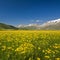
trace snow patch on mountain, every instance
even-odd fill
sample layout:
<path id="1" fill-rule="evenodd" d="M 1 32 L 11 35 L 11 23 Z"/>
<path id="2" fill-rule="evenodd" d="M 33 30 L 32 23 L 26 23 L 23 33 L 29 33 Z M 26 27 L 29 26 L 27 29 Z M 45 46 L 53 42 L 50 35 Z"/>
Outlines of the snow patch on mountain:
<path id="1" fill-rule="evenodd" d="M 58 19 L 54 20 L 48 21 L 48 23 L 56 23 L 60 22 L 60 19 Z"/>
<path id="2" fill-rule="evenodd" d="M 23 27 L 31 27 L 33 26 L 36 27 L 34 26 L 38 27 L 40 25 L 38 24 L 31 24 L 23 25 L 25 24 L 21 24 L 17 26 L 18 28 Z"/>
<path id="3" fill-rule="evenodd" d="M 41 25 L 42 26 L 54 25 L 58 24 L 59 22 L 60 24 L 60 19 L 54 19 L 56 20 L 51 20 L 46 22 Z"/>
<path id="4" fill-rule="evenodd" d="M 20 28 L 23 27 L 23 28 L 27 27 L 28 28 L 29 27 L 31 27 L 29 28 L 34 27 L 38 29 L 44 28 L 48 27 L 49 28 L 53 26 L 56 26 L 54 27 L 58 26 L 57 27 L 60 26 L 60 19 L 54 19 L 56 20 L 51 20 L 46 22 L 42 24 L 36 24 L 38 23 L 32 24 L 28 24 L 24 25 L 26 24 L 21 24 L 16 27 Z"/>

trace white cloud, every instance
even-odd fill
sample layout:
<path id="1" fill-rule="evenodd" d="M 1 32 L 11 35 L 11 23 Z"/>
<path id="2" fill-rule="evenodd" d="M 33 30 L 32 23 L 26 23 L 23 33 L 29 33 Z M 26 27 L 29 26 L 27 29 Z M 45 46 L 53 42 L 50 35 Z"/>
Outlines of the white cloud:
<path id="1" fill-rule="evenodd" d="M 36 20 L 36 22 L 40 22 L 40 20 Z"/>
<path id="2" fill-rule="evenodd" d="M 32 23 L 43 23 L 45 21 L 41 20 L 37 19 L 38 20 L 34 19 L 36 20 L 31 20 Z"/>

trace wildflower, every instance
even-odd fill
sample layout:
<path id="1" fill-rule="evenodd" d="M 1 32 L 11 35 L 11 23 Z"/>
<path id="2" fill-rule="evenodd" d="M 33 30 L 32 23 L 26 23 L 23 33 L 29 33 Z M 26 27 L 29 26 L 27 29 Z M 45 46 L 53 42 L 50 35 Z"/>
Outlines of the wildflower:
<path id="1" fill-rule="evenodd" d="M 38 58 L 37 56 L 37 60 L 40 60 L 39 56 Z"/>
<path id="2" fill-rule="evenodd" d="M 45 51 L 46 50 L 42 50 L 43 54 Z"/>
<path id="3" fill-rule="evenodd" d="M 25 43 L 21 45 L 14 51 L 22 53 L 30 52 L 31 51 L 32 53 L 34 46 L 32 44 L 28 43 Z"/>
<path id="4" fill-rule="evenodd" d="M 45 56 L 45 58 L 50 58 L 50 56 Z"/>
<path id="5" fill-rule="evenodd" d="M 12 47 L 8 47 L 8 49 L 12 49 Z"/>
<path id="6" fill-rule="evenodd" d="M 2 51 L 6 50 L 6 46 L 2 46 Z"/>
<path id="7" fill-rule="evenodd" d="M 38 47 L 38 51 L 39 50 L 42 48 Z"/>
<path id="8" fill-rule="evenodd" d="M 56 58 L 56 60 L 60 60 L 60 58 Z"/>

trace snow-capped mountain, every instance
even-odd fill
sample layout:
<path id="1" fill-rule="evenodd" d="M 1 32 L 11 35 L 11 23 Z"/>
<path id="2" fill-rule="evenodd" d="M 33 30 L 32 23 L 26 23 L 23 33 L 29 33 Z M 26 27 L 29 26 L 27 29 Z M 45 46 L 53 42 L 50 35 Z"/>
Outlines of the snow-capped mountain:
<path id="1" fill-rule="evenodd" d="M 57 30 L 60 29 L 60 19 L 55 19 L 57 20 L 53 20 L 47 21 L 47 22 L 42 24 L 41 27 L 41 29 L 48 29 L 46 30 L 54 29 L 52 30 L 57 29 Z"/>
<path id="2" fill-rule="evenodd" d="M 48 21 L 41 25 L 50 25 L 60 23 L 60 19 L 55 19 L 57 20 L 52 20 Z"/>
<path id="3" fill-rule="evenodd" d="M 60 22 L 60 19 L 58 19 L 54 20 L 48 21 L 48 23 L 56 23 Z"/>
<path id="4" fill-rule="evenodd" d="M 16 26 L 21 29 L 38 29 L 39 28 L 40 30 L 40 25 L 38 24 L 32 24 L 22 25 L 23 24 Z"/>
<path id="5" fill-rule="evenodd" d="M 56 20 L 51 20 L 44 23 L 40 25 L 41 24 L 31 24 L 23 25 L 19 25 L 16 27 L 21 28 L 34 29 L 40 29 L 51 30 L 58 29 L 56 30 L 60 29 L 60 19 L 54 19 Z"/>
<path id="6" fill-rule="evenodd" d="M 18 28 L 23 27 L 29 27 L 33 26 L 38 27 L 40 25 L 38 24 L 29 24 L 25 25 L 22 24 L 17 26 Z"/>

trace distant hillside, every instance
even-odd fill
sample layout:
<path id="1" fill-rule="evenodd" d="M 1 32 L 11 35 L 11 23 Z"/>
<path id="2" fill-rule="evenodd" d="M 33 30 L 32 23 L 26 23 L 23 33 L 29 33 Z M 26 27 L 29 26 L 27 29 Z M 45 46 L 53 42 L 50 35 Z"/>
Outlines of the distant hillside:
<path id="1" fill-rule="evenodd" d="M 0 23 L 0 30 L 9 29 L 17 29 L 17 28 L 11 25 L 3 24 L 5 23 Z"/>

